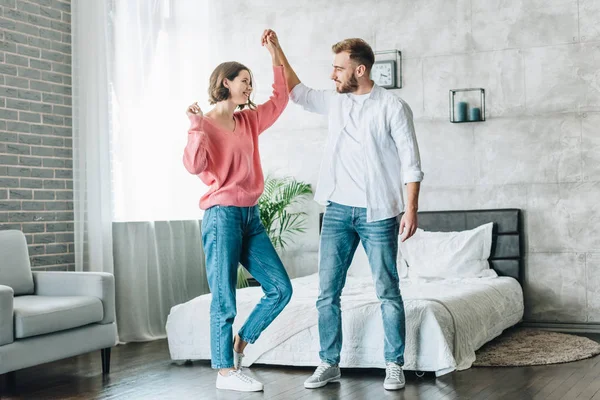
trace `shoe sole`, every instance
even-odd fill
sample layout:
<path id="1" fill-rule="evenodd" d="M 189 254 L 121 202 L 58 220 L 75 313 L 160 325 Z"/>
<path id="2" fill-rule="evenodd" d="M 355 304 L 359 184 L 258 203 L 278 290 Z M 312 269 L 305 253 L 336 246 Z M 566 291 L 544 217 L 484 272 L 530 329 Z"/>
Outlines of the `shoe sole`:
<path id="1" fill-rule="evenodd" d="M 395 385 L 389 385 L 384 384 L 384 389 L 387 390 L 391 391 L 403 389 L 405 386 L 404 384 L 400 385 L 401 384 Z"/>
<path id="2" fill-rule="evenodd" d="M 328 379 L 324 381 L 315 383 L 304 383 L 304 387 L 308 389 L 313 389 L 322 387 L 328 384 L 328 383 L 339 382 L 340 378 L 341 378 L 341 374 L 340 374 L 336 376 Z"/>
<path id="3" fill-rule="evenodd" d="M 264 387 L 263 387 L 259 389 L 239 389 L 235 388 L 223 387 L 216 386 L 217 389 L 221 390 L 225 390 L 241 392 L 259 392 L 264 390 Z"/>

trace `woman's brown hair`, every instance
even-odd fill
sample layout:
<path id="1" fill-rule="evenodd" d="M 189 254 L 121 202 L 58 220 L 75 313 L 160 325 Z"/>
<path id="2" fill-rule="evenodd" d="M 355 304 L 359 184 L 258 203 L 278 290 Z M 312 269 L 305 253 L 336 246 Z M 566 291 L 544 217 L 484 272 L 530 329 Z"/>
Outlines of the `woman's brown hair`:
<path id="1" fill-rule="evenodd" d="M 223 85 L 224 79 L 233 80 L 238 76 L 241 71 L 246 70 L 250 75 L 250 83 L 252 86 L 253 76 L 249 68 L 238 62 L 224 62 L 217 66 L 210 76 L 209 87 L 208 91 L 209 97 L 209 103 L 213 105 L 221 101 L 229 99 L 230 95 L 230 90 Z M 247 103 L 238 106 L 240 110 L 244 109 L 246 107 L 255 110 L 256 106 L 249 98 Z"/>

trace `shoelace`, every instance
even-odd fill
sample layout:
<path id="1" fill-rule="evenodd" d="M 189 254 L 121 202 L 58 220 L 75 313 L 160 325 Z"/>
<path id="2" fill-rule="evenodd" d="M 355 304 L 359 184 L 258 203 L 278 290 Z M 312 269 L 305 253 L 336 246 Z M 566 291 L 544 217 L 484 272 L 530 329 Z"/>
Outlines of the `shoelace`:
<path id="1" fill-rule="evenodd" d="M 330 365 L 325 363 L 321 363 L 317 368 L 314 374 L 314 376 L 319 377 L 329 368 L 331 367 Z"/>
<path id="2" fill-rule="evenodd" d="M 233 370 L 235 371 L 230 372 L 230 374 L 235 376 L 239 379 L 247 383 L 254 383 L 254 379 L 244 374 L 238 370 Z"/>
<path id="3" fill-rule="evenodd" d="M 386 372 L 389 378 L 397 380 L 400 380 L 401 368 L 397 365 L 392 363 L 387 365 Z"/>

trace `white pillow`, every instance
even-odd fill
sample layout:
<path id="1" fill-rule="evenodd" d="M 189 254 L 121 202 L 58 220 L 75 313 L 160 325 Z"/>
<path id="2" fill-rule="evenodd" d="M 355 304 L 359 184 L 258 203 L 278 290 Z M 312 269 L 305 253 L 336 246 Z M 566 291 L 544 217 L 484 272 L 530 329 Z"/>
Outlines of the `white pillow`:
<path id="1" fill-rule="evenodd" d="M 418 228 L 416 234 L 404 242 L 400 242 L 400 247 L 402 254 L 408 265 L 408 273 L 410 278 L 455 278 L 492 277 L 498 275 L 489 266 L 488 260 L 491 249 L 493 223 L 488 223 L 471 230 L 458 232 L 429 232 Z"/>
<path id="2" fill-rule="evenodd" d="M 361 241 L 358 246 L 348 272 L 348 276 L 359 277 L 372 277 L 371 269 L 369 263 L 367 255 Z M 402 262 L 402 255 L 400 251 L 398 251 L 396 259 L 397 261 L 397 271 L 400 279 L 407 278 L 408 276 L 408 272 L 406 267 L 406 263 Z"/>

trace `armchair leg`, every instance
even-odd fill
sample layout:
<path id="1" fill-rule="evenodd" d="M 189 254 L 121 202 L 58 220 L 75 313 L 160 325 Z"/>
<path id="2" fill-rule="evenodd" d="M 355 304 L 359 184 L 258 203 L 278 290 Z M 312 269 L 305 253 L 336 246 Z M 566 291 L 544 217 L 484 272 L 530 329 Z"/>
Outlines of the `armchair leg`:
<path id="1" fill-rule="evenodd" d="M 8 395 L 14 391 L 16 384 L 16 371 L 12 371 L 4 374 L 0 376 L 0 400 L 4 396 Z"/>
<path id="2" fill-rule="evenodd" d="M 101 350 L 102 365 L 102 369 L 103 375 L 108 375 L 110 372 L 110 362 L 111 348 L 106 348 Z"/>
<path id="3" fill-rule="evenodd" d="M 16 371 L 12 371 L 5 374 L 6 378 L 6 383 L 9 388 L 14 388 L 16 384 Z"/>

